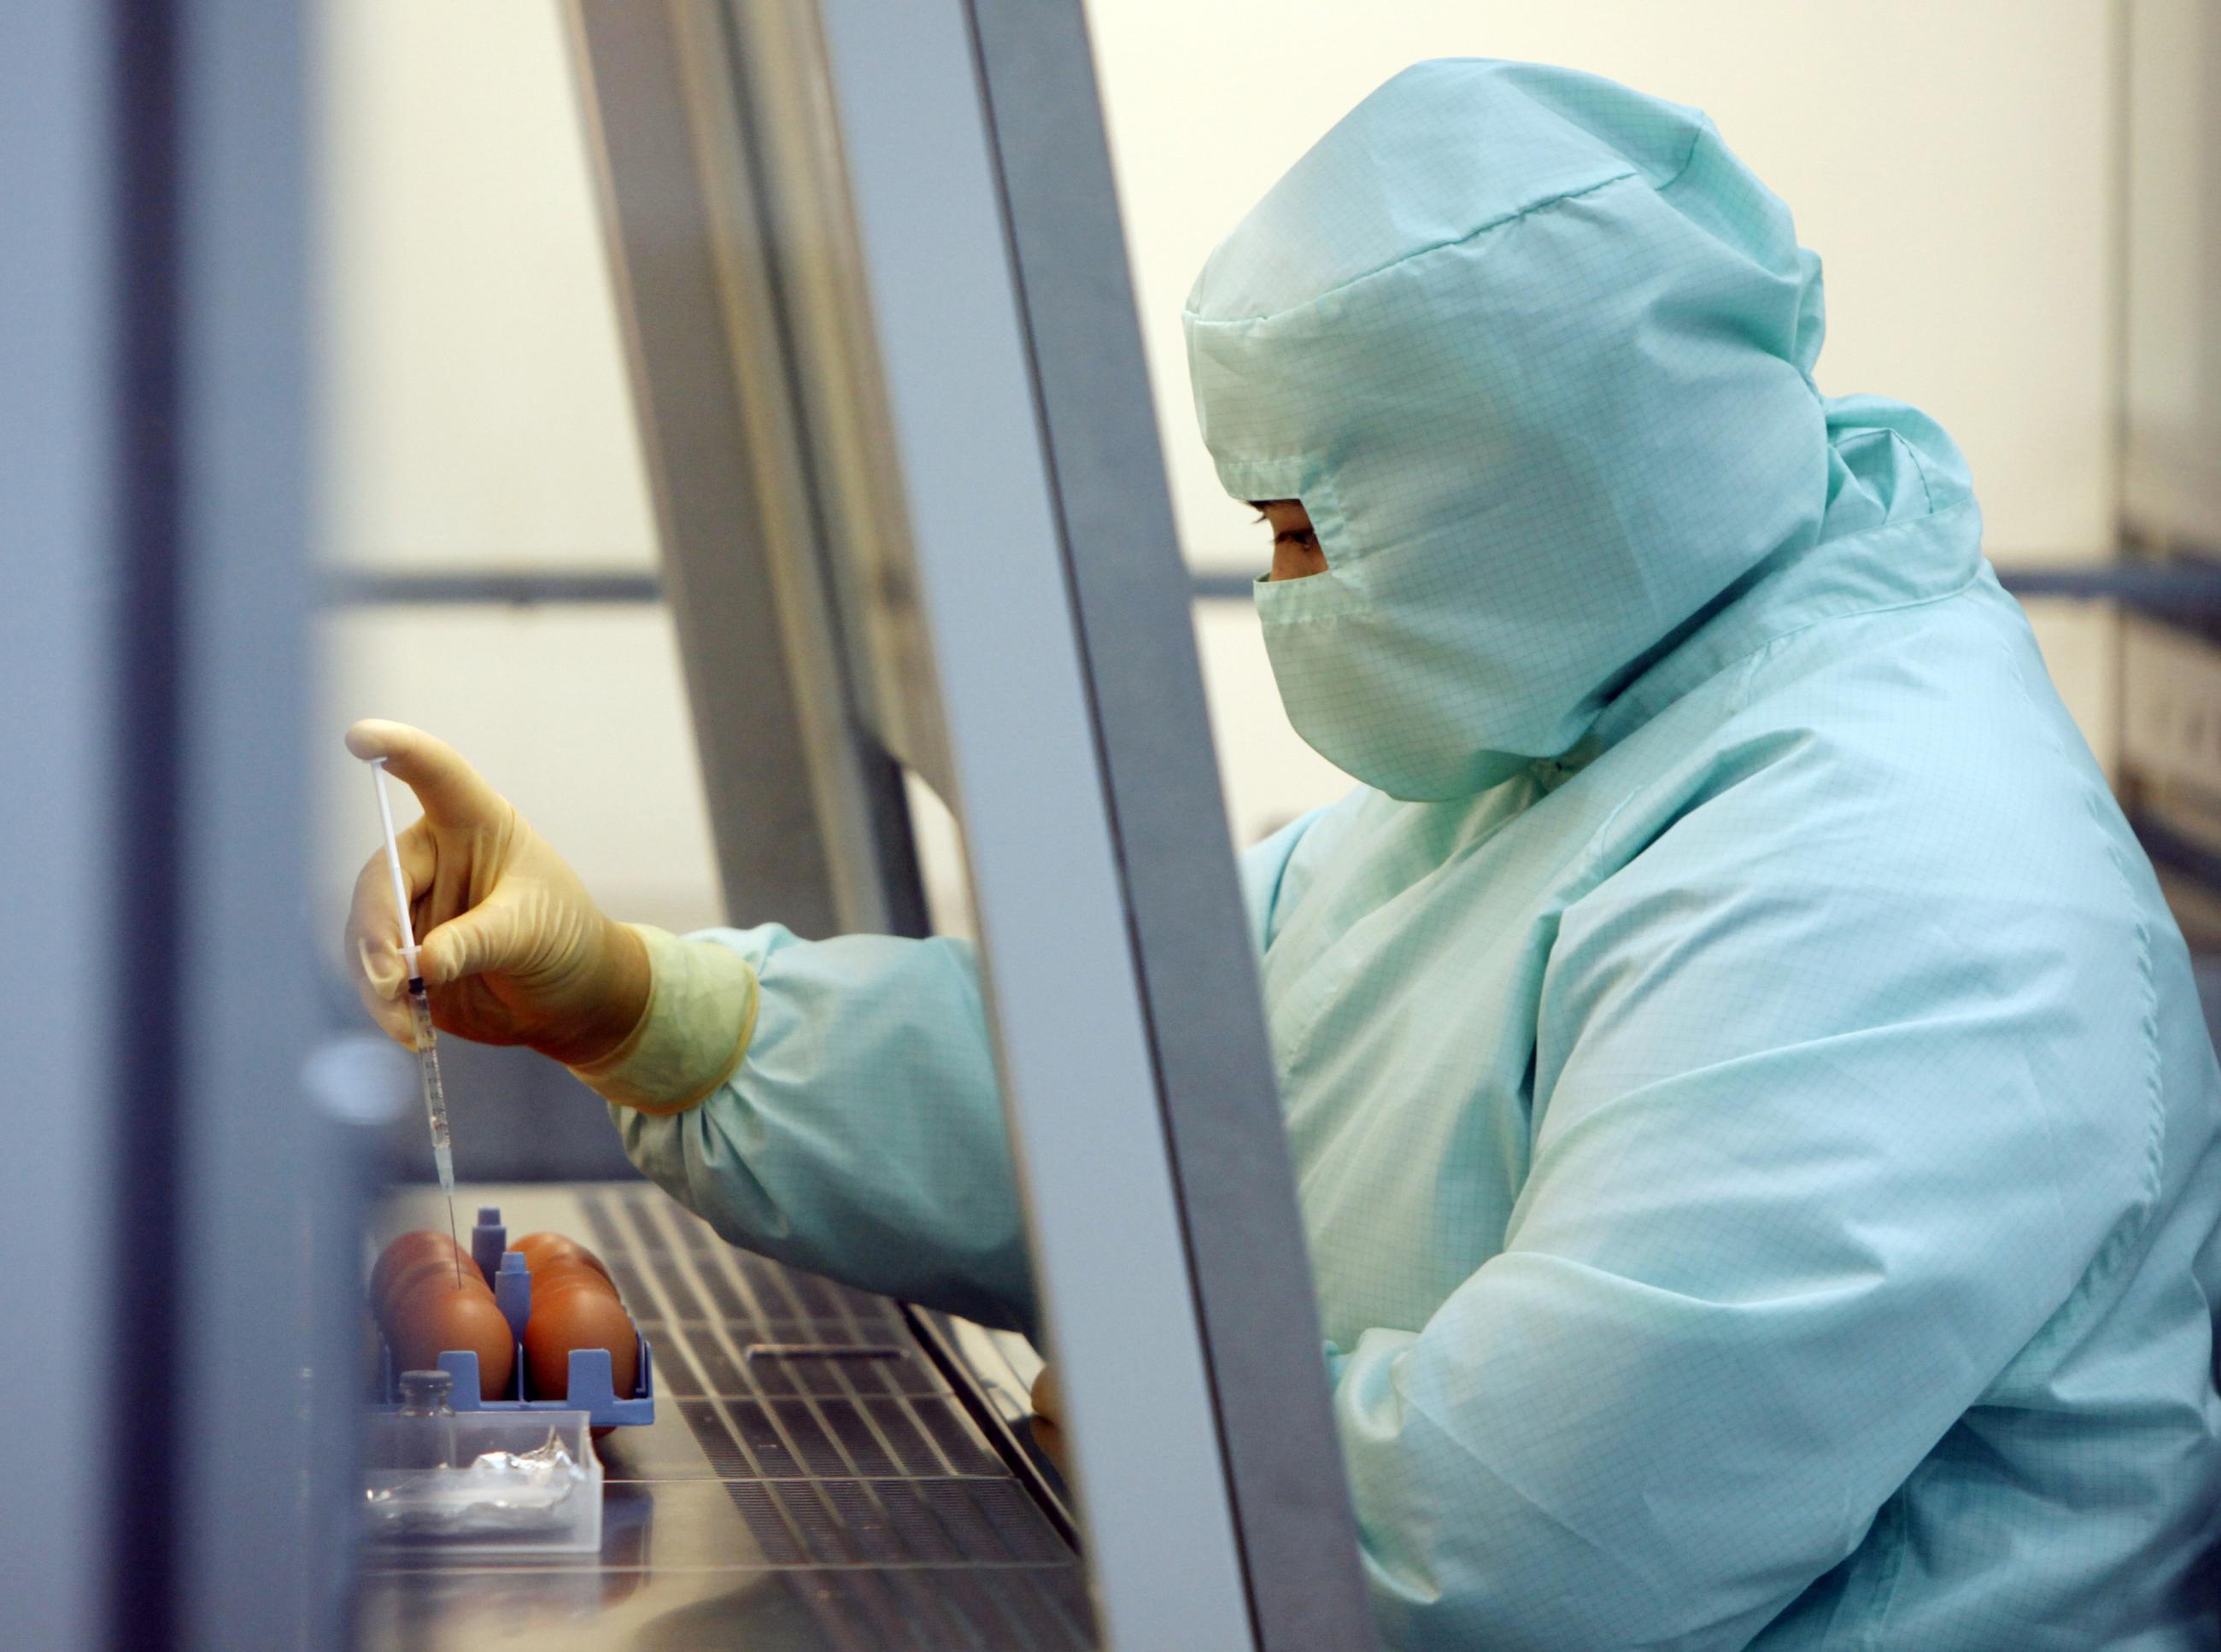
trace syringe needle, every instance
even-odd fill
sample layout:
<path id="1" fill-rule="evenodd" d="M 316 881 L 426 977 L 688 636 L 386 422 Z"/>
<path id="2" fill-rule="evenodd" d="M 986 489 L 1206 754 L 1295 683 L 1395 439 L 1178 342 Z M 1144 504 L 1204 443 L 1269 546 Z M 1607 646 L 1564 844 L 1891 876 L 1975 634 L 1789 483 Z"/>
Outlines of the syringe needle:
<path id="1" fill-rule="evenodd" d="M 451 1237 L 455 1248 L 455 1274 L 458 1289 L 461 1286 L 459 1234 L 454 1211 L 452 1147 L 435 1029 L 429 1004 L 429 994 L 420 977 L 410 979 L 408 989 L 424 1102 L 438 1175 L 447 1203 Z"/>
<path id="2" fill-rule="evenodd" d="M 395 902 L 399 942 L 405 967 L 414 1036 L 437 1174 L 447 1202 L 457 1288 L 461 1288 L 459 1233 L 454 1213 L 453 1157 L 443 1086 L 427 988 L 422 976 L 411 920 L 408 886 L 401 865 L 385 781 L 385 757 L 370 759 Z"/>

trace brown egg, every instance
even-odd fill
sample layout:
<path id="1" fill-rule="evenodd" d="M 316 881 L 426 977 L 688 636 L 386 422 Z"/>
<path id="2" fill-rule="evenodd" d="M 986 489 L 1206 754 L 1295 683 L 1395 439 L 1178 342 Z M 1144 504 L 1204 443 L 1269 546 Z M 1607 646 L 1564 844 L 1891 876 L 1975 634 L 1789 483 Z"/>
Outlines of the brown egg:
<path id="1" fill-rule="evenodd" d="M 613 1388 L 617 1398 L 631 1397 L 638 1380 L 638 1353 L 636 1331 L 612 1286 L 575 1275 L 543 1290 L 535 1278 L 533 1305 L 523 1338 L 527 1376 L 535 1397 L 543 1399 L 567 1398 L 570 1353 L 575 1349 L 604 1348 L 610 1352 Z"/>
<path id="2" fill-rule="evenodd" d="M 447 1255 L 427 1255 L 390 1277 L 384 1295 L 372 1302 L 372 1308 L 382 1318 L 389 1316 L 416 1291 L 435 1285 L 491 1298 L 491 1291 L 477 1270 L 465 1261 L 459 1267 L 458 1260 L 452 1252 Z"/>
<path id="3" fill-rule="evenodd" d="M 602 1291 L 614 1293 L 615 1288 L 607 1277 L 576 1258 L 567 1258 L 545 1263 L 532 1273 L 532 1288 L 535 1302 L 541 1295 L 549 1291 L 583 1282 Z"/>
<path id="4" fill-rule="evenodd" d="M 385 1335 L 392 1349 L 395 1372 L 435 1367 L 441 1351 L 468 1349 L 478 1354 L 481 1399 L 503 1399 L 515 1369 L 515 1344 L 509 1324 L 488 1291 L 454 1288 L 450 1273 L 443 1280 L 436 1273 L 397 1300 L 385 1322 Z"/>
<path id="5" fill-rule="evenodd" d="M 381 1301 L 396 1275 L 430 1256 L 445 1263 L 461 1248 L 448 1236 L 430 1230 L 416 1230 L 401 1235 L 384 1249 L 372 1272 L 368 1292 L 373 1304 Z M 467 1251 L 460 1253 L 465 1264 L 471 1262 Z"/>
<path id="6" fill-rule="evenodd" d="M 547 1230 L 528 1235 L 511 1242 L 507 1248 L 520 1251 L 526 1256 L 528 1267 L 537 1275 L 543 1265 L 560 1260 L 578 1259 L 606 1279 L 610 1278 L 609 1270 L 594 1253 L 568 1237 Z"/>

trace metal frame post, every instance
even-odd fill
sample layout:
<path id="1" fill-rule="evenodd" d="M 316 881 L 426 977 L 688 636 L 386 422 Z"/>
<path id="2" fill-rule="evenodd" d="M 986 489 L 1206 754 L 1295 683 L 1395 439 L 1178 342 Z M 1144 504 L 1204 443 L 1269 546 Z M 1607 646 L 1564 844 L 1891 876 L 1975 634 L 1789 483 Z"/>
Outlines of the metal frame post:
<path id="1" fill-rule="evenodd" d="M 962 821 L 1012 1147 L 1026 1193 L 1035 1275 L 1067 1390 L 1079 1496 L 1104 1639 L 1123 1649 L 1347 1649 L 1371 1639 L 1272 1065 L 1223 821 L 1188 613 L 1190 583 L 1174 544 L 1082 16 L 1077 3 L 856 0 L 574 0 L 654 472 L 678 498 L 720 466 L 745 469 L 755 535 L 672 529 L 673 585 L 690 657 L 705 648 L 689 591 L 713 588 L 757 604 L 779 591 L 791 697 L 822 710 L 845 685 L 854 715 L 832 735 L 920 768 Z M 716 704 L 750 703 L 746 739 L 810 749 L 802 709 L 735 688 L 781 667 L 770 653 L 690 658 L 690 682 L 724 681 L 697 710 L 706 753 L 735 734 Z M 821 794 L 828 855 L 870 869 Z M 721 842 L 749 829 L 712 792 Z"/>
<path id="2" fill-rule="evenodd" d="M 0 1176 L 0 1317 L 40 1334 L 16 1351 L 25 1369 L 69 1374 L 48 1385 L 34 1424 L 12 1430 L 8 1476 L 0 1485 L 0 1599 L 7 1602 L 7 1638 L 27 1647 L 97 1645 L 107 1630 L 111 1492 L 107 1428 L 121 1374 L 109 1293 L 116 1256 L 108 1206 L 117 1116 L 113 1048 L 119 1003 L 110 946 L 119 926 L 112 889 L 116 823 L 107 754 L 116 709 L 114 612 L 118 581 L 109 489 L 116 469 L 109 389 L 116 272 L 110 240 L 114 100 L 106 13 L 96 5 L 0 8 L 0 164 L 9 230 L 0 240 L 0 693 L 12 710 L 0 723 L 0 832 L 9 868 L 0 885 L 0 1001 L 8 1004 L 9 1141 Z"/>
<path id="3" fill-rule="evenodd" d="M 1059 529 L 1097 730 L 1105 793 L 1132 923 L 1138 973 L 1260 1647 L 1336 1652 L 1368 1644 L 1373 1633 L 1331 1408 L 1294 1180 L 1241 893 L 1229 848 L 1189 609 L 1191 583 L 1178 548 L 1080 0 L 970 0 L 985 104 L 1004 194 Z"/>
<path id="4" fill-rule="evenodd" d="M 0 8 L 0 155 L 10 228 L 0 250 L 0 554 L 11 584 L 0 618 L 0 681 L 8 691 L 4 991 L 21 1022 L 0 1249 L 21 1264 L 3 1286 L 12 1323 L 34 1324 L 39 1407 L 0 1498 L 10 1644 L 278 1648 L 331 1643 L 340 1626 L 320 1538 L 336 1486 L 321 1470 L 303 1367 L 319 1363 L 310 1237 L 322 1151 L 299 1086 L 311 1019 L 303 904 L 301 710 L 306 697 L 306 59 L 303 9 L 283 0 L 147 0 L 147 3 Z"/>
<path id="5" fill-rule="evenodd" d="M 729 96 L 719 97 L 718 16 L 698 0 L 572 0 L 572 34 L 670 601 L 679 635 L 729 910 L 741 923 L 777 918 L 806 936 L 856 929 L 917 934 L 926 926 L 897 767 L 874 743 L 859 738 L 823 567 L 823 523 L 791 416 L 792 382 L 773 278 L 760 241 Z"/>

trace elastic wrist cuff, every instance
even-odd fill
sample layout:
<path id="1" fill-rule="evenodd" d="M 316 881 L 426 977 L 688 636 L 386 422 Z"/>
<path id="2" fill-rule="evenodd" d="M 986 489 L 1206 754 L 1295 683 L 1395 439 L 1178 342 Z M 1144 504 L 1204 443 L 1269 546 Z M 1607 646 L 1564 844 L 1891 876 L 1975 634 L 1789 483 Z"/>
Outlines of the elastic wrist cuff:
<path id="1" fill-rule="evenodd" d="M 609 1054 L 569 1070 L 608 1102 L 649 1114 L 678 1114 L 701 1104 L 737 1069 L 753 1035 L 760 992 L 754 971 L 737 953 L 713 941 L 685 940 L 650 925 L 628 925 L 642 941 L 650 963 L 651 986 L 648 1006 L 630 1035 Z"/>

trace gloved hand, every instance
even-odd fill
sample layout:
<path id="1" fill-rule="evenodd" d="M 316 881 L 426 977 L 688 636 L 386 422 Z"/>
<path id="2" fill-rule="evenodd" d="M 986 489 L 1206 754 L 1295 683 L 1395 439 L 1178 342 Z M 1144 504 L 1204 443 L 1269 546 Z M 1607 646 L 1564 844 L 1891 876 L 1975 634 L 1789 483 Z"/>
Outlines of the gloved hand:
<path id="1" fill-rule="evenodd" d="M 1062 1401 L 1060 1387 L 1053 1366 L 1044 1365 L 1035 1379 L 1030 1392 L 1032 1435 L 1035 1443 L 1061 1473 L 1070 1474 L 1062 1421 Z"/>
<path id="2" fill-rule="evenodd" d="M 398 850 L 435 1024 L 442 1030 L 485 1043 L 527 1045 L 570 1066 L 592 1062 L 617 1048 L 642 1021 L 652 992 L 648 954 L 638 933 L 604 917 L 567 863 L 451 747 L 404 724 L 369 719 L 348 729 L 347 745 L 358 758 L 386 757 L 388 772 L 413 788 L 424 817 L 398 835 Z M 391 878 L 382 848 L 368 860 L 356 882 L 346 933 L 349 952 L 359 962 L 358 989 L 373 1020 L 404 1045 L 413 1042 Z"/>

